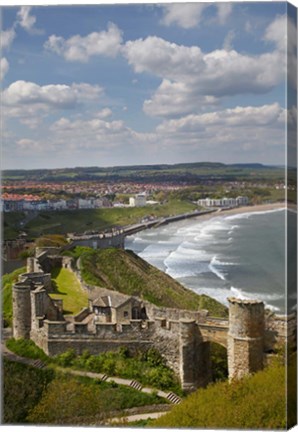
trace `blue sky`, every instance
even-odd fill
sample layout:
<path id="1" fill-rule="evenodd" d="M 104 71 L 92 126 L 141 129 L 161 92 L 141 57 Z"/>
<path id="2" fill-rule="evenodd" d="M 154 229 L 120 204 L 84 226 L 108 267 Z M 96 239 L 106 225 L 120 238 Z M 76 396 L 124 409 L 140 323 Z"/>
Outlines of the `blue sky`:
<path id="1" fill-rule="evenodd" d="M 283 164 L 285 157 L 285 67 L 286 3 L 240 3 L 149 4 L 77 6 L 2 7 L 2 54 L 1 63 L 3 126 L 2 168 L 52 168 L 80 166 L 103 166 L 204 161 L 218 161 L 226 163 L 247 162 L 259 162 L 267 164 Z"/>

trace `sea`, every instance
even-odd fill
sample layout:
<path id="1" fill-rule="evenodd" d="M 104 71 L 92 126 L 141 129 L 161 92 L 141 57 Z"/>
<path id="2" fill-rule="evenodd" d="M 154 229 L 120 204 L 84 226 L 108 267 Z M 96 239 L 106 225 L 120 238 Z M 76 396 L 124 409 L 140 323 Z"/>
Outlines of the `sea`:
<path id="1" fill-rule="evenodd" d="M 199 218 L 184 220 L 166 225 L 153 229 L 145 230 L 127 238 L 125 247 L 132 250 L 145 260 L 171 276 L 185 286 L 199 294 L 205 294 L 216 299 L 223 304 L 228 305 L 227 297 L 235 297 L 245 299 L 258 299 L 263 301 L 266 307 L 277 313 L 284 314 L 286 310 L 285 295 L 286 252 L 285 247 L 285 209 L 275 209 L 273 210 L 225 215 L 221 215 L 204 220 Z"/>

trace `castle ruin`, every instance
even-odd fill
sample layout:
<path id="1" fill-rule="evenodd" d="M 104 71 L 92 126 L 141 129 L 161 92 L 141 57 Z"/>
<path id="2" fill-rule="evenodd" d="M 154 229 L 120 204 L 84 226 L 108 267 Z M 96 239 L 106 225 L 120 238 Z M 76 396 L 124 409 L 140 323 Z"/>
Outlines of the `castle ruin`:
<path id="1" fill-rule="evenodd" d="M 35 257 L 27 259 L 27 273 L 19 275 L 19 281 L 13 285 L 13 337 L 31 339 L 49 356 L 54 356 L 73 348 L 78 355 L 87 349 L 92 355 L 108 351 L 114 351 L 124 346 L 133 352 L 144 350 L 153 347 L 159 351 L 179 378 L 183 389 L 189 391 L 206 386 L 211 380 L 210 342 L 214 342 L 225 347 L 227 351 L 229 379 L 239 378 L 262 369 L 266 364 L 269 356 L 280 346 L 296 342 L 296 315 L 280 316 L 265 311 L 263 302 L 258 301 L 229 298 L 229 319 L 211 318 L 205 310 L 192 311 L 158 307 L 148 302 L 132 296 L 128 296 L 108 290 L 102 289 L 99 294 L 97 290 L 89 290 L 89 304 L 81 312 L 74 316 L 63 315 L 63 304 L 61 300 L 55 300 L 50 297 L 52 289 L 50 272 L 53 267 L 66 267 L 73 271 L 71 258 L 61 256 L 58 248 L 37 248 Z"/>

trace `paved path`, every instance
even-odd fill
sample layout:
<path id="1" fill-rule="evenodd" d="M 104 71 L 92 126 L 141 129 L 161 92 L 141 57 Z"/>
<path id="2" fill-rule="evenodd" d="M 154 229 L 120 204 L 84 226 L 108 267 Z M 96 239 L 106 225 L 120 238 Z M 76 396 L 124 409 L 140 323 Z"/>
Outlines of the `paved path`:
<path id="1" fill-rule="evenodd" d="M 155 389 L 148 387 L 144 387 L 138 382 L 134 380 L 129 379 L 125 379 L 117 377 L 110 377 L 105 374 L 83 371 L 69 369 L 67 368 L 58 367 L 56 368 L 62 372 L 67 373 L 78 376 L 84 376 L 95 379 L 100 379 L 101 381 L 112 382 L 121 385 L 127 386 L 135 389 L 144 393 L 157 394 L 158 396 L 167 400 L 173 404 L 178 404 L 182 401 L 177 395 L 171 392 L 165 392 L 161 390 Z M 15 362 L 26 364 L 41 369 L 48 366 L 39 359 L 31 359 L 20 356 L 12 352 L 6 347 L 4 338 L 2 338 L 1 345 L 1 350 L 3 357 Z"/>
<path id="2" fill-rule="evenodd" d="M 107 424 L 133 422 L 141 420 L 154 419 L 158 418 L 167 413 L 167 411 L 162 411 L 164 412 L 156 412 L 137 414 L 120 417 L 116 417 L 109 419 L 108 418 Z"/>

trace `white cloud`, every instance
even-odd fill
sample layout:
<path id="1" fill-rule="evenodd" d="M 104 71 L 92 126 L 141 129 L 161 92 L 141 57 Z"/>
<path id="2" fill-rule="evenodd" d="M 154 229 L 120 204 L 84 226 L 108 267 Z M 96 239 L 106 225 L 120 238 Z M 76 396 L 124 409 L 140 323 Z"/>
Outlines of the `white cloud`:
<path id="1" fill-rule="evenodd" d="M 227 34 L 224 40 L 223 47 L 224 50 L 229 51 L 233 49 L 233 42 L 235 38 L 236 35 L 234 30 L 230 30 Z"/>
<path id="2" fill-rule="evenodd" d="M 122 31 L 114 24 L 109 22 L 107 31 L 95 32 L 91 33 L 86 36 L 75 35 L 67 39 L 52 34 L 45 43 L 45 48 L 56 53 L 57 54 L 63 56 L 68 61 L 86 62 L 93 56 L 103 55 L 110 57 L 115 57 L 119 52 L 122 41 Z"/>
<path id="3" fill-rule="evenodd" d="M 136 73 L 150 73 L 161 78 L 162 83 L 150 100 L 145 102 L 144 107 L 145 112 L 151 115 L 174 115 L 184 114 L 194 109 L 196 105 L 195 97 L 197 100 L 197 106 L 199 111 L 203 101 L 202 97 L 209 96 L 216 98 L 248 93 L 261 94 L 269 91 L 285 78 L 285 56 L 278 50 L 258 55 L 242 54 L 232 49 L 228 50 L 224 49 L 203 53 L 199 47 L 195 46 L 190 47 L 176 44 L 157 37 L 151 36 L 144 39 L 140 39 L 133 41 L 128 41 L 123 48 L 122 52 Z"/>
<path id="4" fill-rule="evenodd" d="M 94 114 L 94 117 L 96 117 L 100 119 L 105 119 L 111 116 L 112 114 L 112 113 L 111 109 L 106 107 L 99 111 Z"/>
<path id="5" fill-rule="evenodd" d="M 208 3 L 176 3 L 172 4 L 167 4 L 163 5 L 163 17 L 161 23 L 167 26 L 169 26 L 173 24 L 181 27 L 185 29 L 189 29 L 195 27 L 200 24 L 203 18 L 205 10 L 210 7 L 216 6 L 217 8 L 216 22 L 221 25 L 225 24 L 232 11 L 232 3 L 220 3 L 216 4 Z"/>
<path id="6" fill-rule="evenodd" d="M 177 119 L 166 120 L 157 127 L 157 132 L 175 134 L 181 132 L 199 132 L 206 131 L 212 127 L 217 126 L 231 128 L 245 128 L 270 126 L 273 127 L 284 127 L 284 111 L 277 102 L 273 104 L 256 107 L 249 106 L 247 107 L 239 107 L 197 115 L 193 114 Z M 224 129 L 222 129 L 222 133 L 224 134 Z"/>
<path id="7" fill-rule="evenodd" d="M 191 87 L 182 82 L 172 82 L 166 79 L 164 79 L 154 94 L 151 99 L 145 101 L 143 107 L 145 113 L 151 116 L 166 117 L 174 117 L 190 113 L 191 112 L 203 111 L 218 104 L 218 99 L 213 96 L 202 96 Z"/>
<path id="8" fill-rule="evenodd" d="M 27 6 L 22 6 L 18 12 L 17 15 L 18 21 L 21 27 L 22 27 L 28 31 L 30 31 L 33 27 L 36 22 L 36 17 L 32 15 L 30 15 L 31 7 Z"/>
<path id="9" fill-rule="evenodd" d="M 18 12 L 17 15 L 17 22 L 23 29 L 32 34 L 42 34 L 45 32 L 41 29 L 35 28 L 36 18 L 34 15 L 31 15 L 31 9 L 33 9 L 29 6 L 22 6 Z"/>
<path id="10" fill-rule="evenodd" d="M 162 21 L 163 24 L 168 26 L 172 24 L 175 24 L 183 28 L 188 29 L 197 26 L 201 20 L 203 12 L 209 5 L 202 3 L 191 3 L 177 4 L 172 4 L 163 5 L 164 11 L 164 15 Z"/>
<path id="11" fill-rule="evenodd" d="M 24 138 L 19 140 L 16 143 L 18 147 L 22 150 L 35 151 L 42 151 L 42 147 L 38 141 L 30 139 Z"/>
<path id="12" fill-rule="evenodd" d="M 1 31 L 0 36 L 0 41 L 1 49 L 8 49 L 11 47 L 12 43 L 16 36 L 16 32 L 15 32 L 14 28 L 9 28 L 11 29 Z"/>
<path id="13" fill-rule="evenodd" d="M 42 108 L 69 109 L 73 108 L 80 102 L 93 100 L 97 100 L 101 95 L 103 91 L 101 87 L 84 83 L 78 84 L 75 83 L 70 86 L 69 85 L 53 84 L 42 86 L 32 82 L 22 81 L 17 81 L 12 83 L 9 87 L 4 90 L 2 98 L 3 104 L 9 107 L 22 107 L 23 110 L 25 107 L 37 105 L 38 109 Z"/>
<path id="14" fill-rule="evenodd" d="M 232 3 L 219 3 L 215 6 L 217 6 L 217 16 L 219 24 L 224 25 L 232 12 L 232 7 L 233 7 Z"/>
<path id="15" fill-rule="evenodd" d="M 9 69 L 9 64 L 6 58 L 4 57 L 0 59 L 0 81 L 3 80 Z"/>

